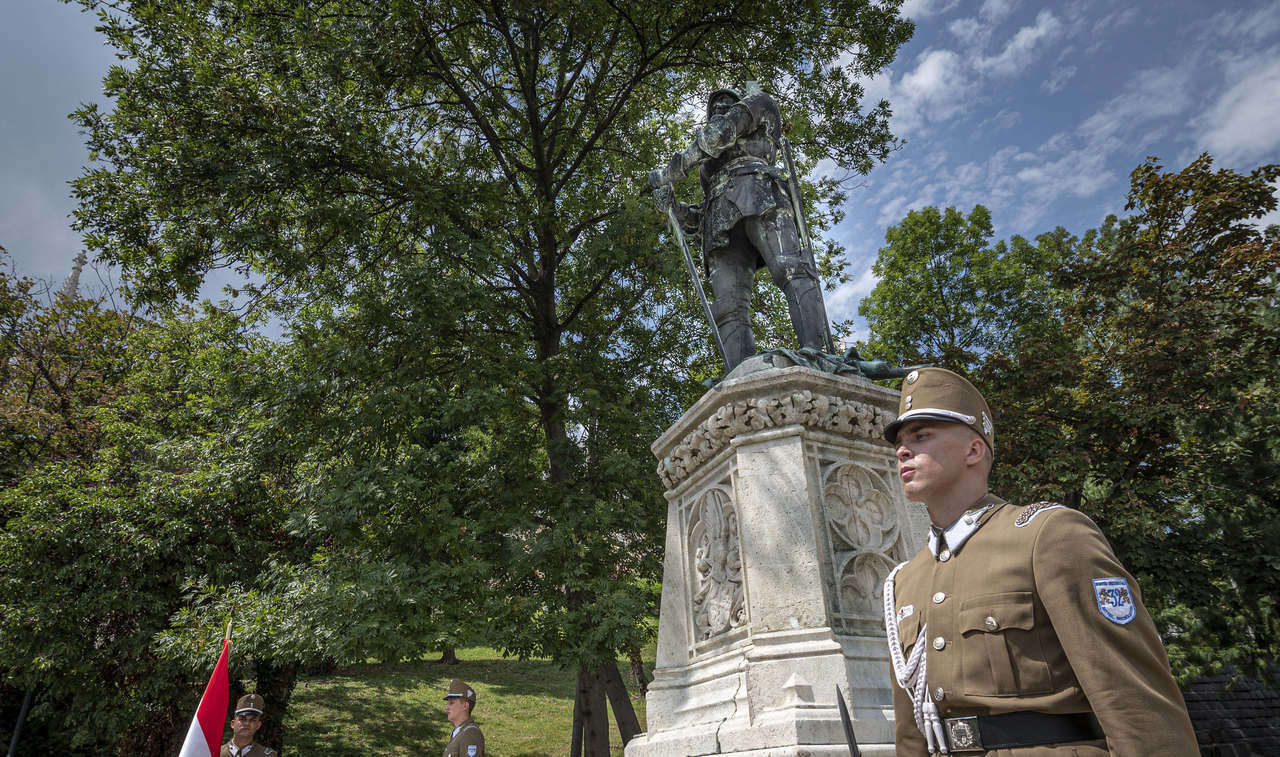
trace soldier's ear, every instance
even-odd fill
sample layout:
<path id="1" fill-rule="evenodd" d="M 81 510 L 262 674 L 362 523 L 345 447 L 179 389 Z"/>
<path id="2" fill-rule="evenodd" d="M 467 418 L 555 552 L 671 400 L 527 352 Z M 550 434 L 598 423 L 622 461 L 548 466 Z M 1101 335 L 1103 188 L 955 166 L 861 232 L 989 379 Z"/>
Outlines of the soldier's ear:
<path id="1" fill-rule="evenodd" d="M 975 433 L 971 438 L 966 449 L 965 463 L 970 466 L 977 465 L 985 465 L 985 461 L 987 454 L 987 447 L 985 442 Z"/>

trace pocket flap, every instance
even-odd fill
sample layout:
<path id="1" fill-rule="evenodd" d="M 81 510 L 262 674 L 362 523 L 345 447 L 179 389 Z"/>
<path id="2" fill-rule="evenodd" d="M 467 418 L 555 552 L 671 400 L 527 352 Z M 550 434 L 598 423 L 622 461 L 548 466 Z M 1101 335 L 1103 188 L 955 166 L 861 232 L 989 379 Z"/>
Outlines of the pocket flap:
<path id="1" fill-rule="evenodd" d="M 977 631 L 990 632 L 998 632 L 1010 628 L 1030 631 L 1034 626 L 1034 606 L 1031 592 L 1009 592 L 1007 593 L 984 595 L 969 599 L 962 604 L 959 614 L 959 628 L 962 634 Z"/>
<path id="2" fill-rule="evenodd" d="M 898 629 L 899 641 L 903 648 L 909 650 L 915 642 L 919 632 L 920 622 L 920 613 L 917 611 L 902 619 L 898 624 Z"/>

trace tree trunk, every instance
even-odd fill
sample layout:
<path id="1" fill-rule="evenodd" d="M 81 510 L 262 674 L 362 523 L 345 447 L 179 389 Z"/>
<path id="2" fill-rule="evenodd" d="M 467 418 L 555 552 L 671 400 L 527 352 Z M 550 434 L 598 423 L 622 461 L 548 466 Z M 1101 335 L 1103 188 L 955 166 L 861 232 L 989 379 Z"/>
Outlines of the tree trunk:
<path id="1" fill-rule="evenodd" d="M 268 662 L 258 662 L 255 667 L 256 693 L 263 697 L 265 711 L 262 717 L 262 725 L 255 737 L 255 741 L 274 748 L 279 753 L 283 754 L 287 735 L 283 724 L 288 708 L 290 698 L 295 686 L 299 667 L 294 663 L 279 665 Z"/>
<path id="2" fill-rule="evenodd" d="M 632 672 L 636 680 L 639 693 L 642 696 L 647 695 L 647 685 L 649 681 L 645 671 L 642 657 L 639 649 L 634 647 L 628 650 L 628 655 Z"/>
<path id="3" fill-rule="evenodd" d="M 637 716 L 621 676 L 615 663 L 609 663 L 599 668 L 603 675 L 604 684 L 621 737 L 624 745 L 641 732 Z"/>
<path id="4" fill-rule="evenodd" d="M 438 662 L 449 665 L 456 665 L 461 663 L 456 655 L 456 650 L 451 647 L 445 647 L 442 651 L 440 660 Z"/>
<path id="5" fill-rule="evenodd" d="M 581 729 L 582 757 L 609 757 L 609 731 L 605 687 L 601 667 L 591 672 L 584 665 L 580 665 L 575 703 L 575 729 Z"/>
<path id="6" fill-rule="evenodd" d="M 572 734 L 571 741 L 570 757 L 582 757 L 583 738 L 582 709 L 580 703 L 581 699 L 576 686 L 574 704 L 573 717 L 571 729 Z"/>

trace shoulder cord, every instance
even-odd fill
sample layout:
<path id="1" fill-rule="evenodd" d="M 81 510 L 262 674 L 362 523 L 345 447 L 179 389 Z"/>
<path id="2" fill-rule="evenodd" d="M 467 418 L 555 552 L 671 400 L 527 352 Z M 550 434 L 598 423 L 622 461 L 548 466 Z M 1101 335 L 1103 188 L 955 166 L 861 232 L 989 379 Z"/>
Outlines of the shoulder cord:
<path id="1" fill-rule="evenodd" d="M 894 583 L 897 574 L 908 562 L 902 562 L 889 573 L 883 588 L 885 625 L 891 660 L 898 685 L 906 692 L 913 705 L 913 713 L 916 724 L 926 739 L 929 753 L 949 754 L 949 750 L 936 704 L 930 697 L 927 689 L 925 648 L 927 636 L 927 624 L 922 625 L 914 644 L 909 659 L 904 656 L 898 635 Z"/>

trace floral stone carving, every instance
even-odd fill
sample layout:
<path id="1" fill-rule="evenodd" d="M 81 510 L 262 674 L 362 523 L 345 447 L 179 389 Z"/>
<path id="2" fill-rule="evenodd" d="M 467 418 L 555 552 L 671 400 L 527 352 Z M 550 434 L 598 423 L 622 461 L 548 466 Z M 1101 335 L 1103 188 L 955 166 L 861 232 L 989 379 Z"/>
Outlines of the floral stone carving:
<path id="1" fill-rule="evenodd" d="M 885 426 L 897 417 L 893 412 L 853 400 L 802 390 L 764 397 L 744 399 L 724 405 L 681 440 L 671 453 L 660 461 L 656 472 L 668 488 L 673 488 L 740 434 L 774 427 L 798 424 L 849 436 L 880 439 Z"/>
<path id="2" fill-rule="evenodd" d="M 905 559 L 901 529 L 894 502 L 883 480 L 866 467 L 850 462 L 834 465 L 828 472 L 824 493 L 830 531 L 838 567 L 844 562 L 839 581 L 841 607 L 846 611 L 880 612 L 883 581 L 895 565 Z"/>
<path id="3" fill-rule="evenodd" d="M 693 578 L 692 607 L 696 640 L 701 641 L 741 626 L 746 620 L 745 597 L 742 580 L 742 566 L 738 534 L 738 520 L 731 496 L 725 488 L 717 487 L 709 490 L 698 499 L 690 514 L 689 544 L 693 552 Z"/>

